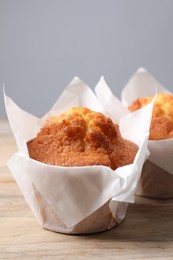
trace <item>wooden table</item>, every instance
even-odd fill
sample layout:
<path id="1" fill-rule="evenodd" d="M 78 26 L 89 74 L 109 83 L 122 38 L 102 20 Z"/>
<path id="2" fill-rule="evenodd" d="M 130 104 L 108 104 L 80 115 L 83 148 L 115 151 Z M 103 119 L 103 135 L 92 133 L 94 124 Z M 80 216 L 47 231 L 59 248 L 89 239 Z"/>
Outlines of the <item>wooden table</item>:
<path id="1" fill-rule="evenodd" d="M 7 161 L 16 150 L 15 142 L 8 124 L 6 120 L 0 120 L 0 259 L 79 259 L 129 259 L 156 259 L 162 260 L 173 259 L 173 200 L 155 200 L 140 198 L 136 198 L 136 203 L 129 206 L 125 220 L 119 226 L 108 231 L 96 234 L 76 236 L 60 234 L 45 230 L 38 224 L 36 220 L 21 194 L 13 178 L 6 165 Z"/>

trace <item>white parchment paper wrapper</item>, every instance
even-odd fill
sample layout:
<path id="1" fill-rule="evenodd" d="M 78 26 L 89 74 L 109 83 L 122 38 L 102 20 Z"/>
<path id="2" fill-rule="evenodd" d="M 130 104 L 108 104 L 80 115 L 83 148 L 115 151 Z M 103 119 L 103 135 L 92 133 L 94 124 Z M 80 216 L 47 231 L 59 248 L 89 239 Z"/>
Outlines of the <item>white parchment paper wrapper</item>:
<path id="1" fill-rule="evenodd" d="M 139 68 L 129 81 L 124 88 L 122 92 L 122 100 L 123 104 L 127 107 L 134 101 L 138 98 L 140 97 L 151 96 L 155 94 L 155 90 L 157 87 L 157 93 L 168 93 L 173 94 L 169 91 L 158 82 L 146 69 L 142 68 Z M 173 138 L 169 139 L 161 140 L 154 141 L 149 139 L 148 146 L 150 153 L 149 160 L 153 163 L 170 173 L 173 174 Z M 144 116 L 145 120 L 147 119 Z"/>
<path id="2" fill-rule="evenodd" d="M 140 175 L 142 166 L 146 157 L 150 120 L 152 112 L 153 102 L 152 102 L 139 112 L 122 117 L 123 114 L 120 108 L 121 103 L 117 100 L 113 100 L 114 106 L 117 101 L 116 110 L 107 110 L 100 103 L 90 88 L 84 83 L 77 78 L 74 78 L 64 91 L 50 111 L 43 118 L 38 118 L 20 109 L 10 98 L 5 95 L 5 104 L 8 118 L 18 146 L 18 152 L 9 160 L 8 165 L 25 198 L 33 212 L 39 222 L 43 225 L 42 211 L 34 194 L 38 193 L 41 198 L 44 202 L 42 204 L 48 205 L 50 210 L 61 222 L 64 228 L 53 227 L 49 229 L 62 232 L 72 232 L 76 225 L 88 218 L 96 211 L 100 209 L 107 203 L 112 214 L 115 218 L 119 215 L 119 221 L 124 218 L 125 213 L 119 205 L 119 201 L 124 205 L 128 202 L 134 202 L 135 192 Z M 107 167 L 103 166 L 73 167 L 52 166 L 30 159 L 28 153 L 26 142 L 35 137 L 37 133 L 43 125 L 46 119 L 54 115 L 56 115 L 74 106 L 84 106 L 96 111 L 100 111 L 113 119 L 119 118 L 122 135 L 138 144 L 139 150 L 136 156 L 133 164 L 121 167 L 114 171 Z M 144 117 L 148 119 L 144 122 L 139 120 Z"/>

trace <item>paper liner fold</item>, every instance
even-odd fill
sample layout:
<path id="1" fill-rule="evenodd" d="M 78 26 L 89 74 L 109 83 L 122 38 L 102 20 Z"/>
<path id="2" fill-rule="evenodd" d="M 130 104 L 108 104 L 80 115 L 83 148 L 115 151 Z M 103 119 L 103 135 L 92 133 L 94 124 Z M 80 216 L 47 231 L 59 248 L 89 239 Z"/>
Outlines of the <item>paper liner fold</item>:
<path id="1" fill-rule="evenodd" d="M 37 199 L 38 203 L 40 207 L 43 224 L 42 224 L 44 228 L 57 232 L 61 233 L 76 234 L 83 234 L 94 233 L 104 231 L 113 227 L 119 224 L 123 220 L 125 216 L 128 203 L 118 202 L 116 202 L 116 206 L 114 211 L 113 214 L 110 210 L 109 205 L 110 201 L 108 201 L 94 212 L 83 220 L 72 227 L 68 227 L 64 225 L 63 221 L 58 217 L 48 204 L 43 198 L 37 189 L 34 186 L 35 195 Z"/>

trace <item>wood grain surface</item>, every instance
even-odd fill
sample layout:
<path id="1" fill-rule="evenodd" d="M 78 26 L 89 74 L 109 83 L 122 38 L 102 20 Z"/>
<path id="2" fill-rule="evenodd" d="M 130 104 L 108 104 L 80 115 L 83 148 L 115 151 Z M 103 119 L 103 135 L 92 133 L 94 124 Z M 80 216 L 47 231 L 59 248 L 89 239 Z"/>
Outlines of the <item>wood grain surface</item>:
<path id="1" fill-rule="evenodd" d="M 173 200 L 155 200 L 137 197 L 135 205 L 130 203 L 125 220 L 117 227 L 105 232 L 89 235 L 83 235 L 79 236 L 59 234 L 44 229 L 38 224 L 36 220 L 21 194 L 11 174 L 6 165 L 7 161 L 17 149 L 9 126 L 6 120 L 0 120 L 0 259 L 79 259 L 124 259 L 153 259 L 162 260 L 173 259 Z"/>

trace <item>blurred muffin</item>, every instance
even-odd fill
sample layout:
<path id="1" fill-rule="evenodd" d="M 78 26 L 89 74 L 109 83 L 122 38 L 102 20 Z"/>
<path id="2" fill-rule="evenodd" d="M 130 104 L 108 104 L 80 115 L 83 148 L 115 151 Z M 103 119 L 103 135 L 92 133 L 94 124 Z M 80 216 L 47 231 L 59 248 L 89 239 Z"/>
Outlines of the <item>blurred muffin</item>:
<path id="1" fill-rule="evenodd" d="M 152 140 L 160 140 L 169 138 L 173 138 L 173 95 L 172 95 L 165 93 L 161 93 L 157 95 L 154 105 L 150 130 L 150 134 L 149 139 Z M 154 98 L 151 96 L 149 97 L 145 97 L 139 98 L 135 101 L 129 106 L 129 110 L 132 112 L 148 104 Z"/>
<path id="2" fill-rule="evenodd" d="M 30 157 L 36 160 L 50 165 L 69 166 L 81 166 L 102 165 L 107 166 L 114 170 L 119 167 L 132 163 L 137 152 L 138 148 L 136 144 L 122 138 L 119 129 L 118 125 L 113 124 L 111 119 L 98 112 L 91 111 L 90 109 L 82 107 L 75 107 L 57 116 L 55 116 L 48 119 L 43 127 L 34 139 L 30 140 L 27 144 Z"/>
<path id="3" fill-rule="evenodd" d="M 155 164 L 148 160 L 144 163 L 138 187 L 136 194 L 142 196 L 153 198 L 173 198 L 173 175 L 161 168 Z M 152 140 L 162 140 L 166 139 L 173 138 L 173 95 L 165 93 L 161 93 L 157 95 L 154 105 L 151 124 L 150 130 L 150 134 L 149 139 Z M 146 105 L 151 101 L 153 97 L 149 96 L 151 97 L 146 97 L 140 98 L 135 101 L 129 106 L 129 110 L 133 112 L 134 111 Z"/>

